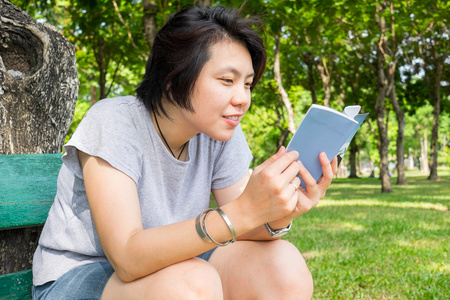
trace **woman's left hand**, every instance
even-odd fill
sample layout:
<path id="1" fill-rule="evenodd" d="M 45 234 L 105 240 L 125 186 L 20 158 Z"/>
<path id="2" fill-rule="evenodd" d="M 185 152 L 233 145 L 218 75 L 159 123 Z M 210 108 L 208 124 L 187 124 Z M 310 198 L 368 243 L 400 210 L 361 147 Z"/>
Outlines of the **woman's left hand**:
<path id="1" fill-rule="evenodd" d="M 306 188 L 301 187 L 295 192 L 298 196 L 297 205 L 290 215 L 287 216 L 282 219 L 275 221 L 269 223 L 272 228 L 280 228 L 284 227 L 288 224 L 295 218 L 308 211 L 319 203 L 319 200 L 325 196 L 327 190 L 330 185 L 333 178 L 337 172 L 337 158 L 336 156 L 330 164 L 330 162 L 325 153 L 322 152 L 319 157 L 322 167 L 323 174 L 317 182 L 315 180 L 303 165 L 301 167 L 299 173 L 305 183 Z"/>

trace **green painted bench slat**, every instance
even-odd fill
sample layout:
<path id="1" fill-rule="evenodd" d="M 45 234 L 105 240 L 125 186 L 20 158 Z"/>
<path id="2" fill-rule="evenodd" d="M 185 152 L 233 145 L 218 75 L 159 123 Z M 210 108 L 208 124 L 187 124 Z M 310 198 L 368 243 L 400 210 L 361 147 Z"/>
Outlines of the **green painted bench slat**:
<path id="1" fill-rule="evenodd" d="M 0 276 L 0 299 L 11 300 L 22 300 L 31 299 L 32 274 L 32 270 L 27 270 L 25 271 L 3 275 Z"/>
<path id="2" fill-rule="evenodd" d="M 61 158 L 63 154 L 22 154 L 18 155 L 0 155 L 0 230 L 4 230 L 7 234 L 14 234 L 17 230 L 6 231 L 10 229 L 31 226 L 38 226 L 44 224 L 56 193 L 57 182 L 57 178 L 62 162 Z M 6 299 L 11 300 L 16 300 L 31 299 L 32 274 L 32 270 L 26 270 L 9 274 L 0 275 L 0 300 Z M 6 257 L 11 254 L 5 252 Z"/>
<path id="3" fill-rule="evenodd" d="M 61 159 L 62 154 L 25 154 L 20 155 L 0 155 L 0 229 L 28 226 L 43 224 L 45 221 L 50 207 L 56 194 L 57 176 L 62 163 Z"/>

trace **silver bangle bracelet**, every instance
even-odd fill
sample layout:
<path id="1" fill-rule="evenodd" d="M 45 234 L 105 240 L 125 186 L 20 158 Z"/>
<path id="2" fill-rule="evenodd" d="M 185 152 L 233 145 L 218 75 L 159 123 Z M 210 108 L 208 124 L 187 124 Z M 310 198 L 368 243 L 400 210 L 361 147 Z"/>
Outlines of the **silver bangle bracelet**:
<path id="1" fill-rule="evenodd" d="M 218 211 L 220 215 L 226 223 L 230 230 L 232 235 L 232 240 L 230 240 L 231 243 L 235 242 L 237 238 L 235 230 L 226 214 L 219 208 L 217 208 L 216 211 Z"/>
<path id="2" fill-rule="evenodd" d="M 201 221 L 201 217 L 205 214 L 210 212 L 214 210 L 211 209 L 207 209 L 198 215 L 195 221 L 196 230 L 199 236 L 206 242 L 212 242 L 212 241 L 208 235 L 206 235 L 202 227 Z"/>
<path id="3" fill-rule="evenodd" d="M 207 211 L 204 218 L 203 217 L 203 221 L 201 224 L 202 229 L 204 233 L 210 240 L 210 241 L 219 246 L 225 246 L 231 243 L 234 240 L 225 241 L 227 242 L 221 243 L 216 241 L 210 236 L 206 226 L 206 220 L 208 216 L 213 210 L 208 210 L 210 211 Z"/>

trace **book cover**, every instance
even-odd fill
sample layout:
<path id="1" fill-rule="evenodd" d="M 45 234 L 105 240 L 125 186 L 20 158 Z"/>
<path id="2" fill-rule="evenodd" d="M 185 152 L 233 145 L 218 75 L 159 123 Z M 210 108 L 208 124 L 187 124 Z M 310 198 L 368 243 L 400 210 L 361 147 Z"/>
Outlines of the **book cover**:
<path id="1" fill-rule="evenodd" d="M 318 157 L 321 152 L 325 152 L 327 156 L 331 161 L 336 155 L 340 163 L 351 141 L 362 123 L 368 114 L 358 114 L 360 110 L 360 106 L 347 106 L 342 113 L 328 107 L 313 104 L 309 109 L 287 147 L 287 151 L 295 150 L 300 153 L 298 160 L 300 160 L 316 181 L 322 176 L 322 168 Z M 304 181 L 301 179 L 301 186 L 305 187 Z"/>

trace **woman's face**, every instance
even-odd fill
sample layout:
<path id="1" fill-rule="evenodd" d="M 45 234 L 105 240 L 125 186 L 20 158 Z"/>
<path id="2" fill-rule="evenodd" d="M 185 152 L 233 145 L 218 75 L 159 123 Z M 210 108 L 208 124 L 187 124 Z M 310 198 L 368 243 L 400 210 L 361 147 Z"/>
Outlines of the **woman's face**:
<path id="1" fill-rule="evenodd" d="M 225 141 L 231 139 L 235 130 L 251 103 L 251 89 L 254 73 L 250 54 L 245 46 L 239 43 L 233 42 L 228 40 L 224 40 L 215 44 L 210 48 L 211 56 L 209 60 L 205 64 L 195 84 L 192 96 L 192 104 L 195 112 L 184 111 L 185 117 L 196 132 L 201 132 L 216 140 Z"/>

